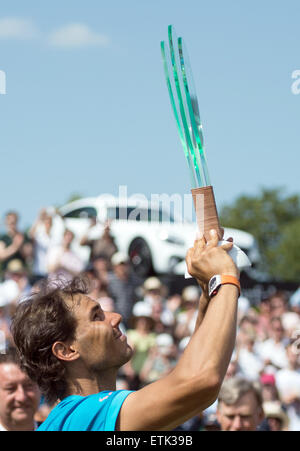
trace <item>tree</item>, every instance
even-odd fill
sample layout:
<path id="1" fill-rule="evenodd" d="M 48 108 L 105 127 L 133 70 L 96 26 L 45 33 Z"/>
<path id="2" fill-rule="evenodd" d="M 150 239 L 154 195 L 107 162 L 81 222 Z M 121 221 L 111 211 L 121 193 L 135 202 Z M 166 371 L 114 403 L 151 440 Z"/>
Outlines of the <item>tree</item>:
<path id="1" fill-rule="evenodd" d="M 222 225 L 241 229 L 253 234 L 257 241 L 261 252 L 263 269 L 276 279 L 293 280 L 293 281 L 300 280 L 300 195 L 294 195 L 286 196 L 284 189 L 278 188 L 270 189 L 262 188 L 258 196 L 254 196 L 242 195 L 236 199 L 232 205 L 225 205 L 221 210 L 220 218 Z"/>

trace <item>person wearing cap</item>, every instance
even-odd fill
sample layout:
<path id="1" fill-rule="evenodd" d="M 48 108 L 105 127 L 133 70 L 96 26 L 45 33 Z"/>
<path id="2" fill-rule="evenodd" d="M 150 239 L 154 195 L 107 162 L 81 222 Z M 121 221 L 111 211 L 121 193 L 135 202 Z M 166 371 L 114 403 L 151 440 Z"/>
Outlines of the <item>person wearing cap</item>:
<path id="1" fill-rule="evenodd" d="M 133 355 L 130 364 L 136 376 L 139 375 L 144 365 L 149 353 L 150 349 L 155 346 L 156 339 L 156 335 L 153 331 L 154 323 L 152 316 L 152 310 L 150 305 L 143 301 L 140 301 L 135 304 L 133 309 L 132 328 L 127 331 L 128 342 L 133 351 Z"/>
<path id="2" fill-rule="evenodd" d="M 143 289 L 144 295 L 143 302 L 147 303 L 152 309 L 152 316 L 155 322 L 155 332 L 160 333 L 165 332 L 173 328 L 175 321 L 175 316 L 174 312 L 170 309 L 166 297 L 167 291 L 167 287 L 156 277 L 150 277 L 143 283 Z"/>
<path id="3" fill-rule="evenodd" d="M 29 294 L 31 290 L 31 286 L 28 275 L 28 271 L 26 267 L 22 261 L 17 259 L 13 259 L 8 263 L 6 272 L 5 273 L 5 277 L 6 281 L 13 281 L 18 288 L 18 297 L 14 301 L 20 301 L 25 296 Z"/>
<path id="4" fill-rule="evenodd" d="M 162 333 L 157 335 L 155 340 L 155 344 L 150 351 L 146 360 L 141 370 L 140 377 L 142 381 L 148 384 L 157 380 L 169 373 L 174 367 L 177 360 L 177 355 L 176 348 L 173 337 L 169 334 L 165 333 Z"/>
<path id="5" fill-rule="evenodd" d="M 143 300 L 151 305 L 157 300 L 161 302 L 164 300 L 165 288 L 161 282 L 157 277 L 149 277 L 149 278 L 145 280 L 144 285 L 143 283 L 144 298 Z"/>
<path id="6" fill-rule="evenodd" d="M 263 403 L 263 407 L 264 413 L 269 431 L 289 431 L 289 420 L 288 416 L 284 410 L 280 401 L 271 401 Z"/>
<path id="7" fill-rule="evenodd" d="M 256 431 L 263 420 L 264 416 L 262 405 L 262 400 L 261 389 L 259 385 L 244 378 L 235 376 L 237 377 L 226 379 L 221 388 L 218 399 L 217 418 L 222 431 Z"/>
<path id="8" fill-rule="evenodd" d="M 77 278 L 64 286 L 44 288 L 19 305 L 12 323 L 13 337 L 27 372 L 39 385 L 49 403 L 59 402 L 38 430 L 95 430 L 114 431 L 171 430 L 205 409 L 216 400 L 228 366 L 234 346 L 236 333 L 237 303 L 240 291 L 238 268 L 228 254 L 233 244 L 228 242 L 218 246 L 219 237 L 216 231 L 212 231 L 208 241 L 203 237 L 196 240 L 186 257 L 189 274 L 201 284 L 203 292 L 199 305 L 199 313 L 193 335 L 174 369 L 161 379 L 133 392 L 126 390 L 116 391 L 116 381 L 119 368 L 131 359 L 132 351 L 119 327 L 122 318 L 118 313 L 104 312 L 99 304 L 88 296 L 86 287 Z"/>
<path id="9" fill-rule="evenodd" d="M 274 374 L 270 373 L 262 373 L 260 376 L 260 381 L 261 385 L 262 395 L 263 402 L 276 401 L 280 399 L 278 389 L 276 385 L 276 382 Z"/>

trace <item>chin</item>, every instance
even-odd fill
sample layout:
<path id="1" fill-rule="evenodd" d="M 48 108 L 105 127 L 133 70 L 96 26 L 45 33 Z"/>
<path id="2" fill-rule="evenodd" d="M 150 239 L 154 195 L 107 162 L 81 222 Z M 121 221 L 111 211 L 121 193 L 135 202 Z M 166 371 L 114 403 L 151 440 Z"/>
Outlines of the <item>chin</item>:
<path id="1" fill-rule="evenodd" d="M 131 358 L 133 354 L 133 352 L 132 348 L 128 345 L 127 344 L 126 350 L 122 356 L 122 359 L 120 367 L 121 366 L 122 366 L 128 362 Z"/>

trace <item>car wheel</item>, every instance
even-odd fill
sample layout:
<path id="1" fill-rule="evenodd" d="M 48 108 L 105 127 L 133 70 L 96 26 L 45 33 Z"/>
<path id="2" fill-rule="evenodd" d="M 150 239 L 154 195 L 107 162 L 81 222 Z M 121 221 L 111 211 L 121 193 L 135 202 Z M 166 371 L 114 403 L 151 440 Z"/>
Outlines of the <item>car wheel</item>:
<path id="1" fill-rule="evenodd" d="M 153 269 L 151 252 L 149 247 L 145 240 L 141 238 L 136 238 L 131 244 L 129 248 L 129 257 L 134 271 L 138 276 L 143 277 L 147 277 L 153 273 Z"/>

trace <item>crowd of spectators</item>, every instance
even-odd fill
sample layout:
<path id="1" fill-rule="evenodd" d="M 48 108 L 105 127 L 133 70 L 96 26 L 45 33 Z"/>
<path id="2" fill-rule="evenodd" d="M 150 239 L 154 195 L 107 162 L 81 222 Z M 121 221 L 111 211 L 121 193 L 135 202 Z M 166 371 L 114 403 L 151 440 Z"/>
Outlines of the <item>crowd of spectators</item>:
<path id="1" fill-rule="evenodd" d="M 111 234 L 109 224 L 104 227 L 102 236 L 92 240 L 84 236 L 80 244 L 90 248 L 90 260 L 86 265 L 72 247 L 74 236 L 70 230 L 65 229 L 59 241 L 53 232 L 53 217 L 46 209 L 41 211 L 37 219 L 26 234 L 18 229 L 18 213 L 11 211 L 5 215 L 5 231 L 0 237 L 0 262 L 1 266 L 0 297 L 0 353 L 5 354 L 7 349 L 14 346 L 10 331 L 10 322 L 18 303 L 25 299 L 31 292 L 36 291 L 44 280 L 70 279 L 76 275 L 81 274 L 88 278 L 91 286 L 90 296 L 101 304 L 102 310 L 115 311 L 121 314 L 123 319 L 121 327 L 134 351 L 133 358 L 121 369 L 117 382 L 117 389 L 137 389 L 160 378 L 172 370 L 186 346 L 195 326 L 200 289 L 192 283 L 181 291 L 170 295 L 168 286 L 155 276 L 142 280 L 133 273 L 128 257 L 119 251 Z M 246 297 L 241 297 L 239 301 L 237 338 L 236 345 L 227 373 L 225 382 L 238 378 L 256 385 L 260 393 L 263 413 L 259 427 L 264 430 L 300 430 L 300 290 L 288 299 L 286 292 L 275 292 L 266 299 L 258 299 L 254 306 Z M 217 402 L 207 410 L 181 426 L 178 430 L 218 430 L 221 428 Z M 52 406 L 45 407 L 42 397 L 38 418 L 43 419 Z"/>

